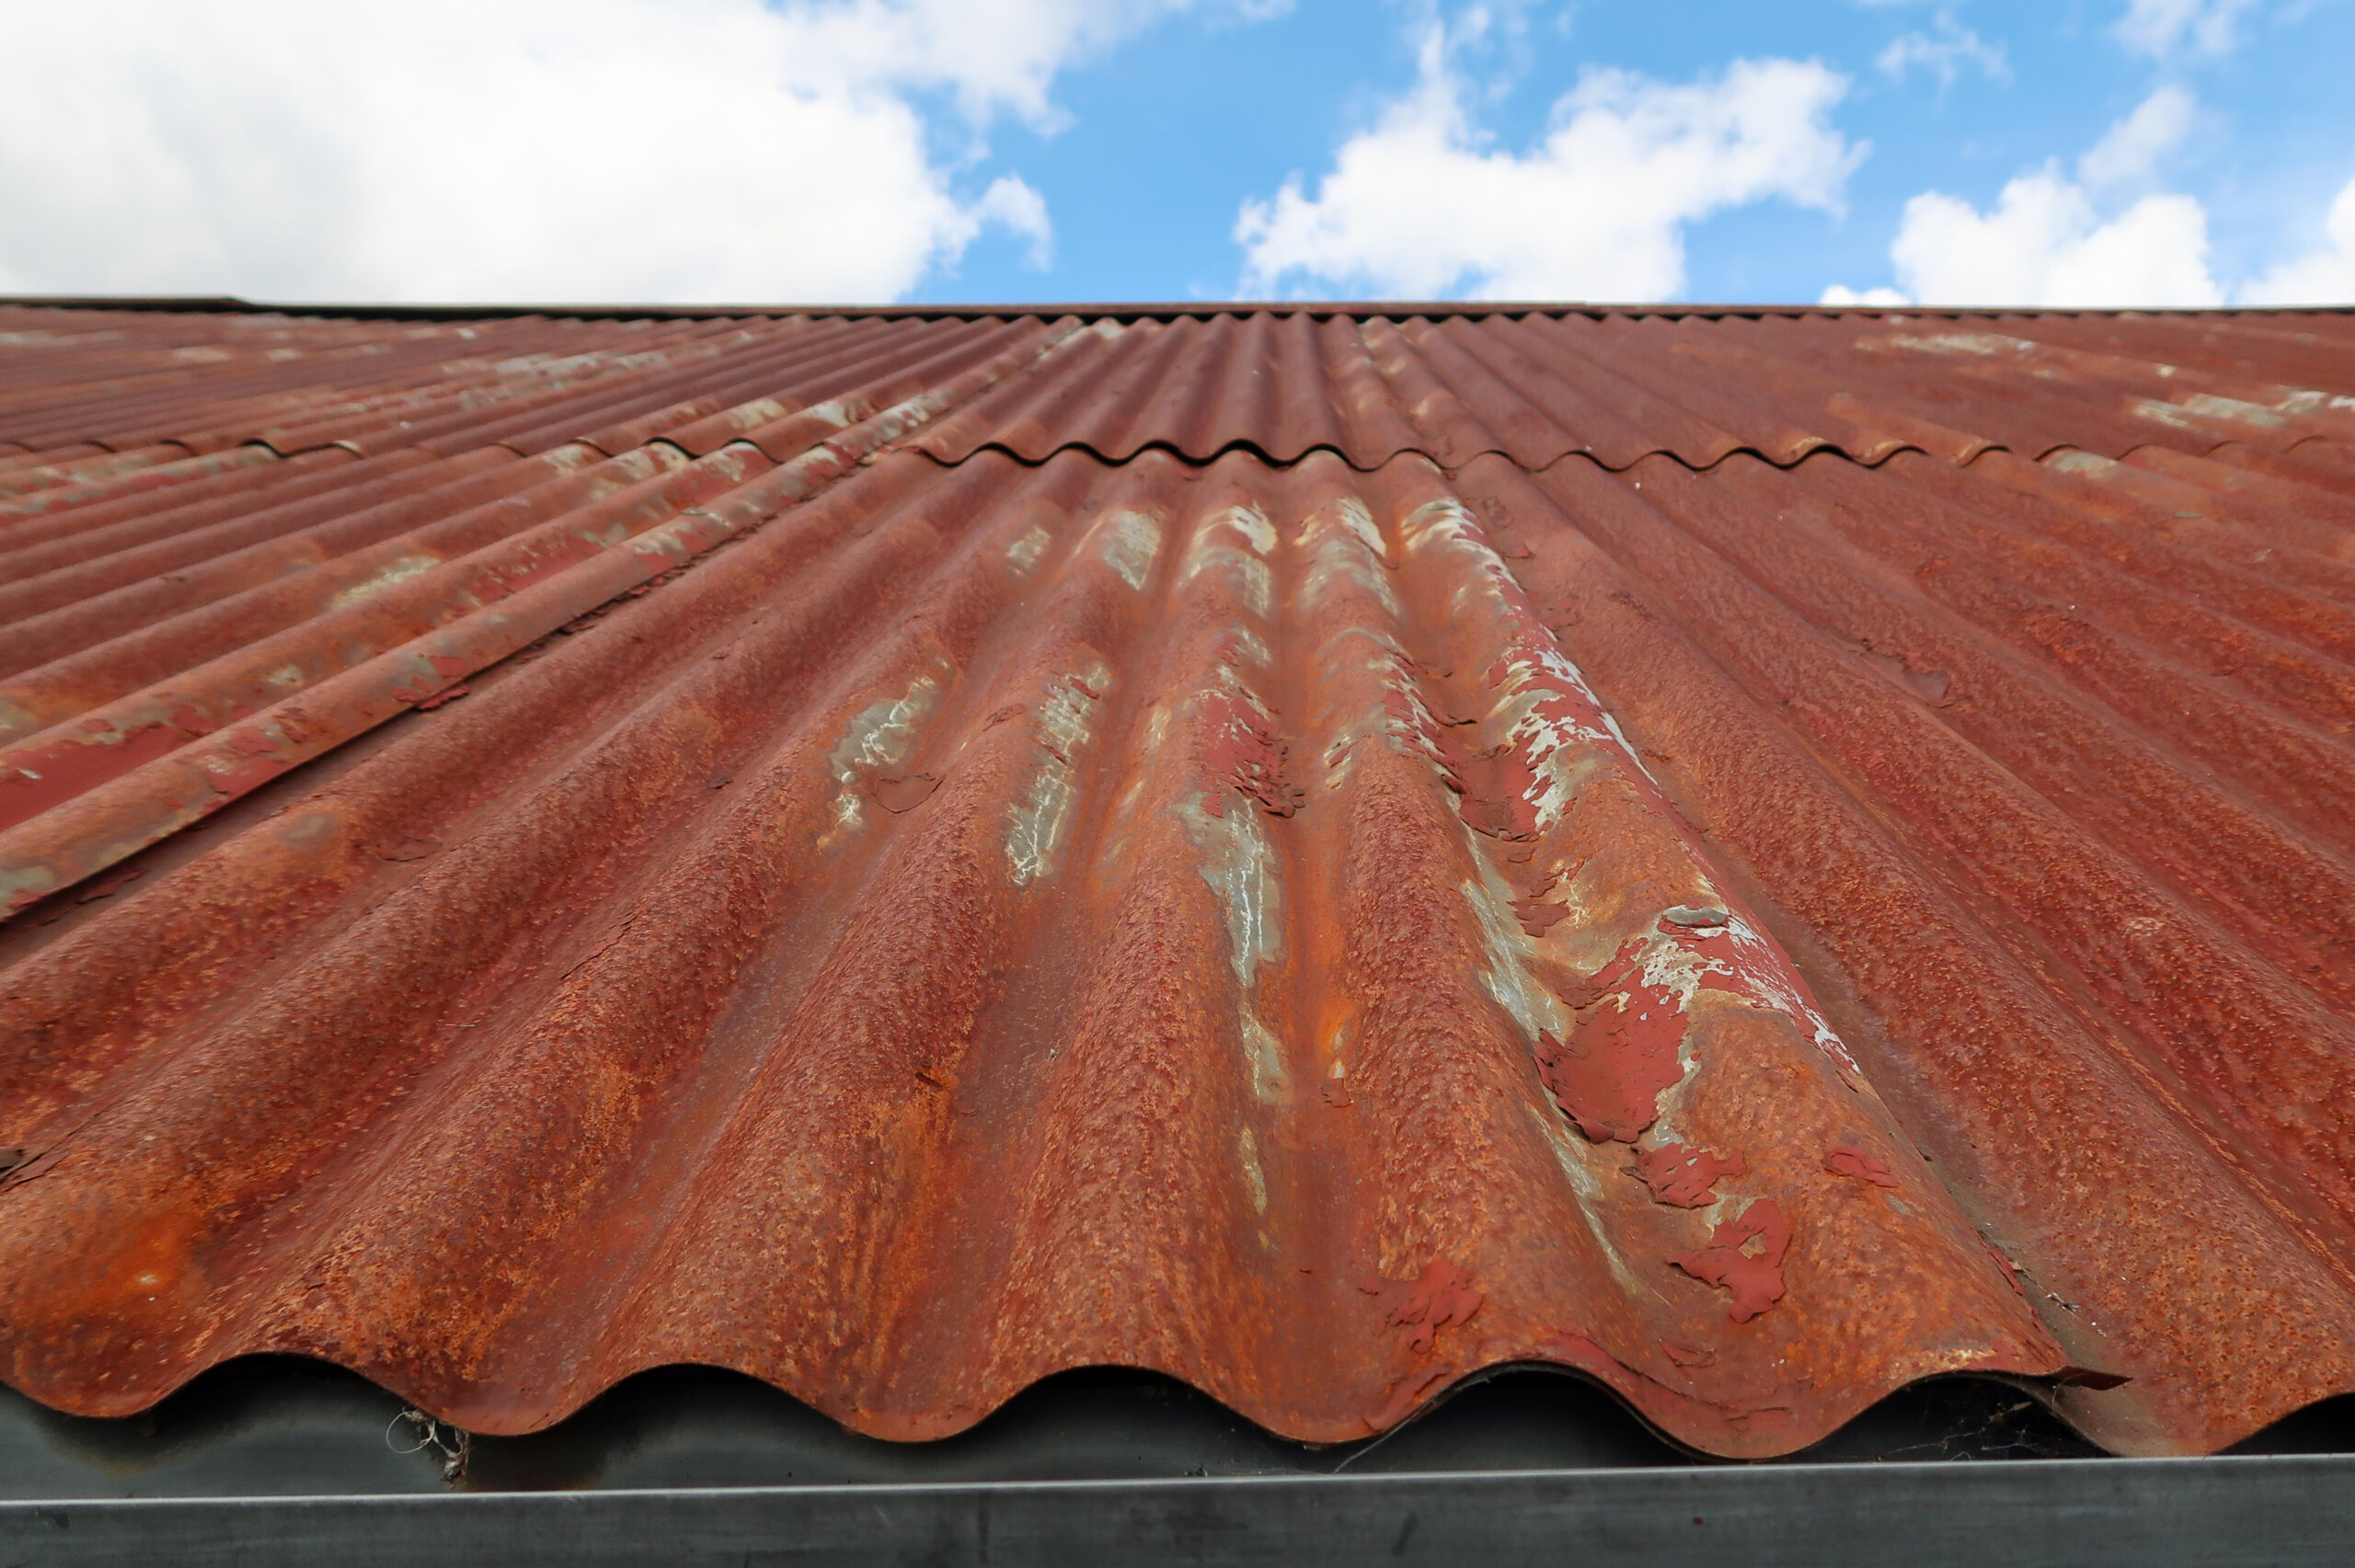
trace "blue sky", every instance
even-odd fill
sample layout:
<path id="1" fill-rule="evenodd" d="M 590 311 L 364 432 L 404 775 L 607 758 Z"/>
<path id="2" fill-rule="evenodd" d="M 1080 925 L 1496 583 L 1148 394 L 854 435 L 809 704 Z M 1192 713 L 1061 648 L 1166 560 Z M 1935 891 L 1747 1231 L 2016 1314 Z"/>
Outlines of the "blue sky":
<path id="1" fill-rule="evenodd" d="M 1350 4 L 1322 0 L 356 0 L 322 13 L 293 0 L 92 0 L 33 7 L 11 25 L 56 67 L 0 98 L 0 290 L 227 292 L 285 300 L 1002 301 L 1461 296 L 1808 303 L 1823 297 L 2084 305 L 2355 300 L 2355 0 L 2060 0 L 2055 4 Z"/>
<path id="2" fill-rule="evenodd" d="M 2190 95 L 2193 122 L 2134 187 L 2189 194 L 2205 208 L 2211 271 L 2230 284 L 2327 246 L 2324 223 L 2333 198 L 2355 177 L 2355 6 L 2336 2 L 2246 7 L 2205 48 L 2198 29 L 2219 7 L 2193 8 L 2190 25 L 2157 51 L 2120 37 L 2120 0 L 2032 5 L 1694 4 L 1671 6 L 1623 4 L 1531 6 L 1464 52 L 1464 70 L 1479 86 L 1478 127 L 1502 151 L 1525 152 L 1584 70 L 1619 67 L 1672 85 L 1702 79 L 1743 58 L 1821 62 L 1848 81 L 1832 123 L 1868 151 L 1845 180 L 1840 211 L 1811 210 L 1776 197 L 1727 207 L 1683 227 L 1689 271 L 1676 298 L 1724 302 L 1813 301 L 1834 282 L 1863 289 L 1894 282 L 1890 253 L 1910 198 L 1936 189 L 1989 210 L 2009 179 L 2057 159 L 2065 171 L 2111 127 L 2165 87 Z M 1220 299 L 1236 293 L 1244 268 L 1233 231 L 1241 204 L 1298 177 L 1313 187 L 1348 138 L 1365 132 L 1417 82 L 1417 45 L 1435 14 L 1408 6 L 1301 0 L 1284 14 L 1252 25 L 1172 17 L 1057 84 L 1070 125 L 1047 135 L 1016 124 L 993 132 L 986 168 L 1016 170 L 1045 196 L 1055 230 L 1052 268 L 1030 268 L 1021 243 L 997 233 L 923 282 L 916 299 Z M 1907 60 L 1887 57 L 1906 40 L 1928 41 Z"/>

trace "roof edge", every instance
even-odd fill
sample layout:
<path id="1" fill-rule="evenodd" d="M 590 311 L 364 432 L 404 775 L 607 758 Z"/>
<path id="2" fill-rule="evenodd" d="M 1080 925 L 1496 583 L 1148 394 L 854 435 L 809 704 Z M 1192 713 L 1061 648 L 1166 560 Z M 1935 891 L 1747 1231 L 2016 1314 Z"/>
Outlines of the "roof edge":
<path id="1" fill-rule="evenodd" d="M 2063 308 L 1973 305 L 1832 305 L 1797 303 L 1621 303 L 1585 301 L 1342 301 L 1088 302 L 1018 303 L 514 304 L 469 303 L 425 304 L 265 302 L 227 295 L 77 295 L 0 294 L 0 306 L 188 314 L 247 314 L 335 319 L 442 321 L 544 316 L 580 319 L 697 319 L 796 315 L 941 319 L 1081 315 L 1134 320 L 1168 320 L 1247 314 L 1407 316 L 1478 316 L 1540 313 L 1699 317 L 1794 315 L 2077 316 L 2355 315 L 2355 304 L 2232 307 Z"/>

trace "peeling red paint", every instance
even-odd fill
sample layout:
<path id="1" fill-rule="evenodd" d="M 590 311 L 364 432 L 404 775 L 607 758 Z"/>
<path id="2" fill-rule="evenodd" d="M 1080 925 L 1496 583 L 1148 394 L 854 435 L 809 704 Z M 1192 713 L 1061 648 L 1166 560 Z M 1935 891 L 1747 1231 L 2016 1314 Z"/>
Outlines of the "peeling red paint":
<path id="1" fill-rule="evenodd" d="M 1791 1227 L 1779 1205 L 1770 1198 L 1751 1201 L 1736 1218 L 1717 1224 L 1706 1247 L 1669 1259 L 1671 1265 L 1703 1282 L 1730 1291 L 1729 1315 L 1736 1322 L 1751 1322 L 1784 1298 L 1786 1289 L 1781 1265 L 1791 1238 Z"/>
<path id="2" fill-rule="evenodd" d="M 1542 1032 L 1534 1050 L 1540 1077 L 1557 1104 L 1591 1141 L 1635 1142 L 1659 1117 L 1658 1097 L 1684 1076 L 1678 1052 L 1686 1032 L 1682 1004 L 1673 990 L 1643 980 L 1639 943 L 1630 942 L 1605 969 L 1571 999 L 1578 1011 L 1567 1042 Z"/>
<path id="3" fill-rule="evenodd" d="M 1258 804 L 1267 814 L 1281 818 L 1292 817 L 1304 802 L 1304 793 L 1286 777 L 1286 746 L 1276 729 L 1246 702 L 1224 692 L 1210 692 L 1200 700 L 1200 723 L 1206 738 L 1201 760 L 1207 784 L 1202 805 L 1214 816 L 1224 815 L 1223 789 L 1230 786 Z"/>
<path id="4" fill-rule="evenodd" d="M 1676 1142 L 1667 1142 L 1650 1150 L 1639 1151 L 1632 1168 L 1634 1175 L 1648 1188 L 1656 1201 L 1674 1207 L 1692 1208 L 1706 1207 L 1717 1200 L 1712 1187 L 1720 1177 L 1744 1174 L 1748 1167 L 1740 1154 L 1725 1156 Z"/>
<path id="5" fill-rule="evenodd" d="M 1443 1259 L 1433 1259 L 1413 1281 L 1370 1278 L 1360 1289 L 1376 1297 L 1385 1327 L 1412 1327 L 1411 1345 L 1419 1354 L 1431 1351 L 1437 1331 L 1444 1326 L 1467 1322 L 1479 1310 L 1485 1297 L 1454 1265 Z"/>
<path id="6" fill-rule="evenodd" d="M 1859 1179 L 1878 1186 L 1894 1189 L 1900 1185 L 1886 1161 L 1853 1149 L 1843 1147 L 1831 1150 L 1824 1157 L 1823 1167 L 1830 1173 Z"/>

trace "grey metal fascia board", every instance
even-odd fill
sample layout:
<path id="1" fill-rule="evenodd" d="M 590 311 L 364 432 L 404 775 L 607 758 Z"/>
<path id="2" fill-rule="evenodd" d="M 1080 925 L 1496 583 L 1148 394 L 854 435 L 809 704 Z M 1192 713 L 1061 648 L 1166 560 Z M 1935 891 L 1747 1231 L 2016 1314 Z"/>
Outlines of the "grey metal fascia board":
<path id="1" fill-rule="evenodd" d="M 1899 1562 L 1909 1568 L 1991 1563 L 2304 1565 L 2346 1562 L 2355 1543 L 2355 1456 L 2037 1462 L 1796 1466 L 1339 1477 L 535 1494 L 27 1503 L 0 1505 L 0 1563 L 75 1565 L 162 1560 L 182 1564 L 511 1564 L 1071 1563 L 1151 1562 L 1363 1568 L 1368 1561 L 1769 1568 Z"/>

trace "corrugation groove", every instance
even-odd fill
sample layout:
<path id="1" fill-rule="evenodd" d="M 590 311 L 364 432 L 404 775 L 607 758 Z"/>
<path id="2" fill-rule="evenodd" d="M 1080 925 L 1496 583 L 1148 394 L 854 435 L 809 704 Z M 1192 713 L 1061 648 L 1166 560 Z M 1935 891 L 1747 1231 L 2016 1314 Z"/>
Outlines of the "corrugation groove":
<path id="1" fill-rule="evenodd" d="M 1545 1361 L 1600 1379 L 1679 1443 L 1728 1457 L 1790 1453 L 1908 1380 L 1963 1369 L 2020 1377 L 2117 1451 L 2211 1451 L 2355 1380 L 2355 324 L 2335 316 L 1514 310 L 383 320 L 0 305 L 0 1377 L 63 1410 L 133 1412 L 220 1359 L 269 1349 L 328 1357 L 475 1431 L 539 1428 L 638 1369 L 683 1360 L 740 1368 L 881 1436 L 944 1436 L 1055 1369 L 1104 1362 L 1170 1372 L 1288 1436 L 1336 1440 L 1387 1428 L 1485 1366 Z"/>

